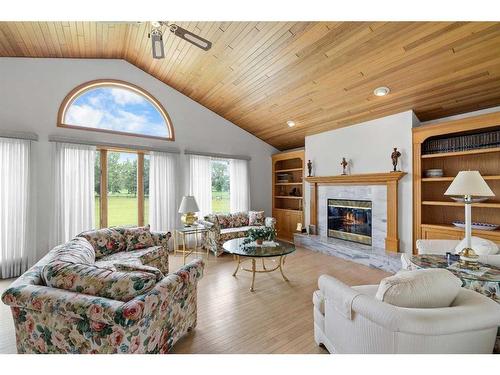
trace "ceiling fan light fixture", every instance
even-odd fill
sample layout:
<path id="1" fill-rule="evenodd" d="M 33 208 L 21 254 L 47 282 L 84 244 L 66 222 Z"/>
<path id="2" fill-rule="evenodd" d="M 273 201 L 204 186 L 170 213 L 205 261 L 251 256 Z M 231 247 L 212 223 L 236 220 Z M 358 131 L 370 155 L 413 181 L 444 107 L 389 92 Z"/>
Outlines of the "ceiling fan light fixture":
<path id="1" fill-rule="evenodd" d="M 379 96 L 379 97 L 388 95 L 390 93 L 390 89 L 389 88 L 385 86 L 380 86 L 382 87 L 377 87 L 373 92 L 375 96 Z"/>
<path id="2" fill-rule="evenodd" d="M 165 56 L 163 41 L 162 35 L 161 31 L 157 30 L 153 30 L 150 35 L 152 43 L 152 54 L 154 59 L 163 59 Z"/>
<path id="3" fill-rule="evenodd" d="M 295 126 L 296 125 L 295 121 L 291 120 L 289 120 L 285 123 L 287 123 L 288 127 L 290 127 L 290 128 Z"/>
<path id="4" fill-rule="evenodd" d="M 207 51 L 212 47 L 212 43 L 206 39 L 202 38 L 202 37 L 191 32 L 175 24 L 171 24 L 169 27 L 170 32 L 171 32 L 178 37 L 194 45 L 203 50 Z"/>

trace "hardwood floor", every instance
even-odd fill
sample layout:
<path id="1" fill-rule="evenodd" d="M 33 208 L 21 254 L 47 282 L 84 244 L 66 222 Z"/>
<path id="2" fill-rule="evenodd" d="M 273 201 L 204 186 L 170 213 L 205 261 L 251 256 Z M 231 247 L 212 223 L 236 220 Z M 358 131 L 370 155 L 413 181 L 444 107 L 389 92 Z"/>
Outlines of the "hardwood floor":
<path id="1" fill-rule="evenodd" d="M 198 325 L 194 331 L 180 340 L 174 347 L 173 353 L 327 353 L 324 349 L 317 346 L 313 339 L 312 293 L 317 289 L 317 279 L 322 274 L 329 274 L 350 285 L 374 284 L 379 282 L 388 273 L 344 260 L 304 249 L 298 248 L 295 253 L 286 258 L 285 273 L 291 282 L 284 282 L 279 272 L 256 275 L 255 292 L 250 292 L 251 273 L 240 271 L 236 277 L 231 276 L 236 265 L 231 256 L 226 255 L 217 259 L 211 256 L 206 266 L 204 278 L 200 281 L 198 295 Z M 10 309 L 1 303 L 0 312 L 0 353 L 15 353 L 15 338 Z M 170 269 L 175 270 L 182 264 L 182 257 L 172 257 L 170 259 Z M 10 280 L 2 280 L 0 284 L 0 293 L 10 284 Z"/>

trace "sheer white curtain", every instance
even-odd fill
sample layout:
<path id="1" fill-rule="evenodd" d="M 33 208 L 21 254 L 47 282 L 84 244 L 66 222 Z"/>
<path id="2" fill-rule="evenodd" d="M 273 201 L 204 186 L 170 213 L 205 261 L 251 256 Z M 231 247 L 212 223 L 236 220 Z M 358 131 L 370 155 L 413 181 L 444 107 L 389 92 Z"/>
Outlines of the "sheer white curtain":
<path id="1" fill-rule="evenodd" d="M 150 159 L 149 186 L 149 221 L 152 230 L 159 231 L 171 231 L 176 227 L 177 209 L 177 192 L 176 187 L 178 182 L 177 173 L 178 158 L 176 154 L 160 152 L 150 152 Z"/>
<path id="2" fill-rule="evenodd" d="M 212 212 L 212 202 L 211 161 L 210 157 L 195 155 L 189 155 L 189 194 L 194 196 L 200 209 L 198 215 L 200 218 Z"/>
<path id="3" fill-rule="evenodd" d="M 53 201 L 52 229 L 50 239 L 51 247 L 69 240 L 80 232 L 94 228 L 94 168 L 96 152 L 96 147 L 92 146 L 63 143 L 53 143 L 53 181 L 52 185 L 54 190 Z"/>
<path id="4" fill-rule="evenodd" d="M 29 268 L 35 259 L 36 253 L 34 245 L 35 234 L 35 214 L 32 189 L 32 175 L 33 169 L 31 159 L 31 142 L 27 140 L 0 138 L 0 278 L 6 278 L 18 276 Z"/>
<path id="5" fill-rule="evenodd" d="M 230 159 L 229 163 L 230 167 L 230 211 L 233 212 L 247 211 L 250 209 L 249 168 L 249 164 L 248 160 Z"/>

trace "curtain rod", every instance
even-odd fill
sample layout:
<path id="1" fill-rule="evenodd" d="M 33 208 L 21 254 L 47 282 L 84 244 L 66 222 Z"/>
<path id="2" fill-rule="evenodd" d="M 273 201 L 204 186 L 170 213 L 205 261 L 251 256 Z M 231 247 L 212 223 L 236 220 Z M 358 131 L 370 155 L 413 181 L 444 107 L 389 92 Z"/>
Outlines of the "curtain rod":
<path id="1" fill-rule="evenodd" d="M 36 133 L 28 132 L 9 131 L 7 130 L 0 130 L 0 137 L 4 138 L 19 139 L 25 140 L 38 141 L 39 137 Z"/>
<path id="2" fill-rule="evenodd" d="M 194 151 L 190 151 L 186 150 L 185 149 L 184 154 L 189 155 L 194 155 L 211 157 L 218 158 L 232 159 L 247 160 L 251 160 L 251 156 L 237 155 L 222 154 L 216 153 L 200 152 Z"/>
<path id="3" fill-rule="evenodd" d="M 69 138 L 58 136 L 49 136 L 49 142 L 58 142 L 75 144 L 79 144 L 96 146 L 113 148 L 124 149 L 138 150 L 160 152 L 171 153 L 176 154 L 180 154 L 180 151 L 176 149 L 171 149 L 155 147 L 135 145 L 114 143 L 93 141 L 81 139 Z"/>

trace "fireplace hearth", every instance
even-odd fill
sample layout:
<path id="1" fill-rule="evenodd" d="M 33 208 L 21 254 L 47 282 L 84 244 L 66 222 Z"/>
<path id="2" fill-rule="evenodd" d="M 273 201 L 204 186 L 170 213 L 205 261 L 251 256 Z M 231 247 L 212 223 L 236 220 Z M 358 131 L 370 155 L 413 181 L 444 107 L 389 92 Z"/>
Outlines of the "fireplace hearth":
<path id="1" fill-rule="evenodd" d="M 372 201 L 339 199 L 328 199 L 327 220 L 327 236 L 331 237 L 356 242 L 368 245 L 372 244 Z"/>

